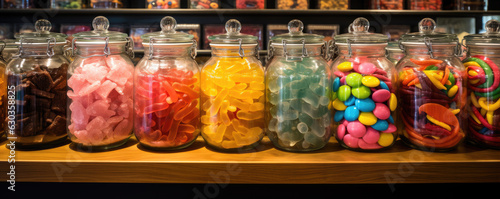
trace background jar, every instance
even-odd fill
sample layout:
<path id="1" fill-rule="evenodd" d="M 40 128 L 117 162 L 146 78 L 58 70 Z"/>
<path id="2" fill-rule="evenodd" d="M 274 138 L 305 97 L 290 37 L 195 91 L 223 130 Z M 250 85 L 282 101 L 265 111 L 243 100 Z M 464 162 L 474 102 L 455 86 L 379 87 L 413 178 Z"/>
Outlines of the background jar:
<path id="1" fill-rule="evenodd" d="M 144 34 L 142 38 L 145 49 L 145 55 L 136 66 L 134 77 L 135 81 L 134 91 L 135 136 L 142 145 L 152 149 L 167 150 L 181 149 L 190 146 L 196 139 L 200 132 L 200 80 L 200 71 L 194 59 L 196 51 L 196 43 L 192 35 L 175 31 L 177 23 L 173 17 L 164 17 L 161 21 L 162 31 Z"/>
<path id="2" fill-rule="evenodd" d="M 262 66 L 256 55 L 258 55 L 258 50 L 257 37 L 240 33 L 241 25 L 237 20 L 231 19 L 226 24 L 226 34 L 214 35 L 208 38 L 213 41 L 210 44 L 212 51 L 212 57 L 207 61 L 202 70 L 201 75 L 201 111 L 202 135 L 208 145 L 216 150 L 225 151 L 242 151 L 249 150 L 257 146 L 264 135 L 264 108 L 265 98 L 264 71 Z"/>
<path id="3" fill-rule="evenodd" d="M 16 100 L 15 110 L 9 110 L 8 115 L 8 121 L 15 122 L 14 134 L 9 134 L 8 138 L 13 138 L 16 143 L 16 148 L 44 148 L 53 146 L 66 140 L 66 79 L 69 62 L 63 54 L 63 50 L 66 43 L 66 35 L 48 32 L 52 27 L 50 22 L 46 20 L 38 20 L 35 24 L 36 33 L 25 33 L 16 36 L 17 41 L 16 43 L 19 47 L 19 54 L 15 56 L 9 62 L 6 69 L 7 81 L 7 91 L 14 95 Z"/>
<path id="4" fill-rule="evenodd" d="M 467 58 L 463 61 L 468 77 L 468 92 L 469 100 L 467 105 L 468 115 L 468 128 L 464 130 L 467 132 L 467 140 L 476 145 L 491 148 L 500 149 L 500 67 L 500 23 L 495 20 L 491 20 L 486 23 L 486 33 L 465 36 L 465 45 L 467 48 Z"/>
<path id="5" fill-rule="evenodd" d="M 134 66 L 131 61 L 133 44 L 126 34 L 107 30 L 109 22 L 105 17 L 99 16 L 93 20 L 93 31 L 74 33 L 73 46 L 75 58 L 68 70 L 68 128 L 70 137 L 73 143 L 85 150 L 94 151 L 104 150 L 120 146 L 126 142 L 132 134 L 133 126 L 133 80 Z"/>
<path id="6" fill-rule="evenodd" d="M 372 151 L 386 149 L 392 146 L 396 140 L 397 136 L 394 113 L 398 104 L 393 85 L 395 75 L 393 74 L 394 66 L 385 56 L 385 49 L 388 39 L 387 35 L 368 33 L 369 24 L 368 20 L 364 18 L 357 18 L 352 24 L 353 32 L 335 36 L 336 46 L 339 52 L 339 56 L 332 62 L 332 74 L 333 82 L 332 91 L 333 128 L 335 137 L 342 146 L 348 149 L 358 151 Z"/>
<path id="7" fill-rule="evenodd" d="M 386 49 L 386 56 L 395 66 L 401 58 L 404 57 L 404 53 L 402 49 L 400 47 L 398 42 L 389 42 L 389 43 L 385 49 Z"/>
<path id="8" fill-rule="evenodd" d="M 402 35 L 401 41 L 405 55 L 396 66 L 399 76 L 397 84 L 398 92 L 398 99 L 406 103 L 401 103 L 399 111 L 401 120 L 399 130 L 401 139 L 408 145 L 417 149 L 431 151 L 446 151 L 455 149 L 465 136 L 462 120 L 465 115 L 466 93 L 464 88 L 465 70 L 460 60 L 456 57 L 461 54 L 461 48 L 456 35 L 436 32 L 434 30 L 436 24 L 431 18 L 425 18 L 419 22 L 419 32 Z"/>

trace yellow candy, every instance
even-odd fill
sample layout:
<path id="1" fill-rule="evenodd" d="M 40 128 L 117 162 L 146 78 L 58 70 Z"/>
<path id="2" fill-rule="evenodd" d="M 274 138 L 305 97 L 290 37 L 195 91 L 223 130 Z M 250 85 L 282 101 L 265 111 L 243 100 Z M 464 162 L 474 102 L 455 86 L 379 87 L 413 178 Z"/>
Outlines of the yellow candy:
<path id="1" fill-rule="evenodd" d="M 381 132 L 380 137 L 377 143 L 381 146 L 383 147 L 387 147 L 391 145 L 392 144 L 394 140 L 394 136 L 390 133 L 382 133 Z"/>
<path id="2" fill-rule="evenodd" d="M 470 98 L 472 103 L 476 108 L 480 108 L 480 106 L 478 102 L 476 97 L 475 96 L 474 92 L 471 92 L 471 97 Z"/>
<path id="3" fill-rule="evenodd" d="M 477 72 L 473 70 L 469 70 L 468 72 L 469 76 L 476 76 L 479 74 Z"/>
<path id="4" fill-rule="evenodd" d="M 449 109 L 450 111 L 451 112 L 455 115 L 459 113 L 460 111 L 460 109 Z"/>
<path id="5" fill-rule="evenodd" d="M 435 73 L 431 71 L 424 70 L 423 72 L 425 73 L 427 77 L 433 84 L 434 85 L 439 89 L 442 90 L 447 90 L 446 87 L 445 88 L 443 84 L 441 84 L 441 83 L 434 75 Z"/>
<path id="6" fill-rule="evenodd" d="M 482 124 L 480 120 L 473 114 L 470 115 L 475 121 L 476 122 L 479 124 Z"/>
<path id="7" fill-rule="evenodd" d="M 340 64 L 337 67 L 337 69 L 343 72 L 347 72 L 353 69 L 352 64 L 351 62 L 344 62 Z"/>
<path id="8" fill-rule="evenodd" d="M 252 120 L 259 119 L 264 117 L 264 113 L 262 111 L 254 112 L 249 112 L 239 111 L 237 112 L 237 116 L 239 119 L 248 120 Z"/>
<path id="9" fill-rule="evenodd" d="M 391 111 L 395 111 L 397 107 L 397 98 L 395 94 L 393 93 L 392 92 L 389 100 L 389 107 Z"/>
<path id="10" fill-rule="evenodd" d="M 470 80 L 468 81 L 472 84 L 477 84 L 480 80 L 481 79 L 476 79 L 474 80 Z M 446 84 L 449 85 L 451 85 L 451 81 L 450 84 Z M 448 80 L 448 82 L 449 82 L 449 81 Z"/>
<path id="11" fill-rule="evenodd" d="M 230 118 L 229 118 L 227 113 L 229 105 L 229 101 L 228 100 L 224 100 L 220 108 L 219 115 L 221 121 L 227 126 L 231 124 Z M 222 124 L 221 126 L 223 126 Z"/>
<path id="12" fill-rule="evenodd" d="M 371 112 L 361 112 L 359 115 L 358 120 L 363 124 L 369 126 L 374 125 L 377 121 L 377 117 Z"/>
<path id="13" fill-rule="evenodd" d="M 380 85 L 380 80 L 377 78 L 373 76 L 364 76 L 362 79 L 362 84 L 368 87 L 376 87 Z"/>
<path id="14" fill-rule="evenodd" d="M 450 126 L 445 123 L 439 121 L 429 115 L 426 115 L 426 118 L 432 123 L 436 124 L 438 126 L 442 127 L 447 130 L 450 131 L 452 130 Z"/>
<path id="15" fill-rule="evenodd" d="M 486 118 L 488 123 L 492 125 L 493 125 L 493 123 L 494 119 L 493 121 L 494 111 L 488 111 L 486 114 Z"/>
<path id="16" fill-rule="evenodd" d="M 490 102 L 486 103 L 487 99 L 485 97 L 481 97 L 480 99 L 479 97 L 478 103 L 481 107 L 481 108 L 485 109 L 489 111 L 494 111 L 500 108 L 500 99 L 497 100 L 497 102 L 491 104 L 489 103 Z"/>
<path id="17" fill-rule="evenodd" d="M 224 99 L 225 99 L 229 92 L 230 91 L 225 89 L 220 92 L 220 93 L 215 99 L 211 106 L 207 112 L 210 115 L 208 116 L 213 116 L 217 114 L 220 107 Z"/>
<path id="18" fill-rule="evenodd" d="M 261 82 L 252 82 L 251 81 L 250 86 L 249 88 L 253 90 L 264 90 L 265 88 L 265 84 Z"/>
<path id="19" fill-rule="evenodd" d="M 334 100 L 332 103 L 332 107 L 336 110 L 342 111 L 346 109 L 347 107 L 343 102 L 338 99 Z"/>
<path id="20" fill-rule="evenodd" d="M 260 111 L 264 110 L 264 104 L 262 103 L 252 103 L 254 104 L 250 105 L 249 110 L 252 111 Z"/>
<path id="21" fill-rule="evenodd" d="M 449 89 L 448 93 L 448 97 L 450 97 L 450 98 L 454 96 L 455 96 L 455 95 L 458 91 L 458 87 L 459 86 L 455 85 Z"/>

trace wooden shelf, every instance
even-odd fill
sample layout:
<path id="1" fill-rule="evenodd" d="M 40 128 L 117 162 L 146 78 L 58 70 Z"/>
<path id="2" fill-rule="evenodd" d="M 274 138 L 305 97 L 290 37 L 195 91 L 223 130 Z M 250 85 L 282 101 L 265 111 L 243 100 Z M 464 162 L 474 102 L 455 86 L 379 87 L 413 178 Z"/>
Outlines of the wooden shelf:
<path id="1" fill-rule="evenodd" d="M 407 183 L 463 183 L 500 182 L 500 151 L 476 148 L 468 145 L 461 146 L 455 151 L 443 153 L 424 152 L 408 148 L 399 141 L 389 150 L 375 153 L 357 152 L 344 149 L 333 139 L 323 150 L 307 153 L 292 153 L 275 149 L 266 137 L 256 151 L 245 153 L 222 153 L 213 151 L 205 147 L 203 140 L 199 138 L 193 145 L 186 149 L 178 151 L 163 152 L 149 151 L 138 145 L 136 140 L 132 139 L 124 146 L 111 151 L 92 153 L 75 150 L 70 143 L 56 148 L 34 151 L 16 151 L 16 181 L 25 182 L 97 182 L 152 183 L 199 183 L 218 182 L 216 176 L 229 175 L 229 183 L 260 184 L 332 184 Z M 0 147 L 0 169 L 6 172 L 10 165 L 7 161 L 9 150 L 5 147 L 5 140 Z M 6 180 L 7 175 L 2 175 L 2 180 Z"/>

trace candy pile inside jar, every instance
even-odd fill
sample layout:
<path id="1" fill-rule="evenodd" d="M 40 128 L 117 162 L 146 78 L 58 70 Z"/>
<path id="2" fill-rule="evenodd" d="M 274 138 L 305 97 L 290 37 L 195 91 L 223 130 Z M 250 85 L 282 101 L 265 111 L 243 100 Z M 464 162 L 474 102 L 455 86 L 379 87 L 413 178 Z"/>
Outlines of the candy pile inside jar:
<path id="1" fill-rule="evenodd" d="M 190 8 L 195 9 L 215 9 L 219 8 L 219 0 L 190 0 Z"/>
<path id="2" fill-rule="evenodd" d="M 257 142 L 263 137 L 264 119 L 264 72 L 257 63 L 250 63 L 246 57 L 237 57 L 233 58 L 220 58 L 215 64 L 206 66 L 201 73 L 201 83 L 202 99 L 208 99 L 201 101 L 202 113 L 201 120 L 203 127 L 204 137 L 211 145 L 225 149 L 232 149 L 247 146 Z"/>
<path id="3" fill-rule="evenodd" d="M 377 9 L 394 10 L 402 10 L 403 8 L 403 0 L 372 0 L 371 8 L 373 9 Z"/>
<path id="4" fill-rule="evenodd" d="M 374 149 L 378 149 L 392 145 L 396 136 L 392 134 L 398 130 L 391 115 L 397 107 L 397 99 L 395 94 L 391 92 L 392 84 L 385 71 L 377 68 L 374 64 L 369 62 L 361 57 L 358 57 L 342 63 L 337 66 L 337 70 L 334 74 L 336 77 L 333 82 L 334 100 L 331 105 L 336 111 L 334 117 L 334 122 L 341 122 L 337 128 L 337 138 L 343 141 L 349 148 Z"/>
<path id="5" fill-rule="evenodd" d="M 309 1 L 307 0 L 277 0 L 277 9 L 297 9 L 304 10 L 308 9 L 309 3 Z"/>
<path id="6" fill-rule="evenodd" d="M 330 117 L 330 111 L 328 107 L 331 101 L 327 95 L 328 80 L 324 70 L 317 70 L 314 66 L 317 61 L 314 58 L 304 57 L 301 62 L 286 62 L 282 63 L 284 68 L 283 75 L 273 76 L 268 83 L 269 94 L 268 101 L 270 106 L 269 110 L 271 117 L 268 125 L 269 131 L 277 135 L 279 144 L 284 147 L 295 147 L 299 149 L 307 149 L 324 145 L 324 140 L 330 136 L 325 129 L 329 129 Z"/>
<path id="7" fill-rule="evenodd" d="M 459 119 L 457 115 L 461 110 L 461 95 L 458 91 L 462 90 L 462 75 L 460 71 L 441 60 L 434 59 L 420 60 L 410 59 L 411 63 L 419 67 L 407 66 L 403 66 L 403 70 L 399 75 L 400 89 L 400 100 L 407 102 L 401 104 L 401 118 L 404 124 L 405 136 L 408 140 L 418 146 L 438 148 L 450 148 L 455 146 L 465 136 L 460 127 Z"/>
<path id="8" fill-rule="evenodd" d="M 478 55 L 476 55 L 465 60 L 463 65 L 467 67 L 467 72 L 469 84 L 468 87 L 470 90 L 471 111 L 469 119 L 469 132 L 472 132 L 471 137 L 479 139 L 489 145 L 499 147 L 500 145 L 500 74 L 499 67 L 493 61 L 486 57 Z"/>
<path id="9" fill-rule="evenodd" d="M 236 0 L 236 8 L 239 9 L 264 9 L 265 7 L 265 0 Z"/>
<path id="10" fill-rule="evenodd" d="M 32 70 L 26 71 L 16 74 L 9 72 L 7 75 L 9 85 L 17 85 L 15 89 L 17 97 L 16 105 L 19 112 L 16 116 L 16 124 L 15 133 L 18 137 L 16 141 L 20 142 L 32 140 L 31 142 L 50 142 L 66 134 L 66 83 L 68 64 L 65 63 L 56 68 L 48 68 L 47 66 L 35 64 Z"/>
<path id="11" fill-rule="evenodd" d="M 410 9 L 413 10 L 441 10 L 442 2 L 442 0 L 410 0 Z"/>
<path id="12" fill-rule="evenodd" d="M 137 75 L 135 95 L 136 111 L 136 135 L 140 140 L 144 139 L 147 144 L 154 147 L 173 147 L 180 146 L 192 141 L 199 134 L 199 96 L 198 79 L 192 72 L 173 68 L 175 69 L 162 69 L 154 73 L 148 73 L 144 71 Z"/>
<path id="13" fill-rule="evenodd" d="M 73 136 L 77 139 L 73 141 L 86 145 L 103 145 L 117 142 L 125 139 L 129 137 L 133 126 L 132 115 L 133 99 L 133 72 L 131 64 L 127 62 L 119 55 L 110 55 L 106 57 L 102 56 L 97 56 L 84 59 L 82 64 L 74 70 L 74 72 L 68 80 L 68 85 L 70 89 L 67 94 L 72 101 L 69 107 L 71 111 L 71 123 L 68 127 Z"/>
<path id="14" fill-rule="evenodd" d="M 180 6 L 179 0 L 147 0 L 146 4 L 148 9 L 166 9 L 179 8 Z"/>
<path id="15" fill-rule="evenodd" d="M 349 0 L 319 0 L 319 9 L 334 10 L 347 10 L 349 6 Z"/>

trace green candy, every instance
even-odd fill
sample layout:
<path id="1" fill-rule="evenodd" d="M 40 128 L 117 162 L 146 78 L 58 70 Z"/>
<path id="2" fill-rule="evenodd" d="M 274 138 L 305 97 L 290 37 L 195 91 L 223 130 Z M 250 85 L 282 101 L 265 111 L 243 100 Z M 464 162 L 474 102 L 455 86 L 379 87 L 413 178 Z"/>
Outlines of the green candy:
<path id="1" fill-rule="evenodd" d="M 340 85 L 338 92 L 337 91 L 337 96 L 340 101 L 345 101 L 350 97 L 351 93 L 351 87 L 347 85 L 342 85 L 341 87 Z"/>
<path id="2" fill-rule="evenodd" d="M 346 78 L 346 83 L 351 86 L 351 87 L 356 88 L 362 85 L 362 75 L 358 73 L 350 73 Z"/>
<path id="3" fill-rule="evenodd" d="M 360 87 L 352 89 L 352 92 L 353 96 L 359 99 L 364 99 L 368 98 L 371 94 L 371 92 L 370 88 L 369 88 L 365 86 L 360 86 Z"/>
<path id="4" fill-rule="evenodd" d="M 431 65 L 425 68 L 427 69 L 424 70 L 436 70 L 439 68 L 437 66 Z"/>

